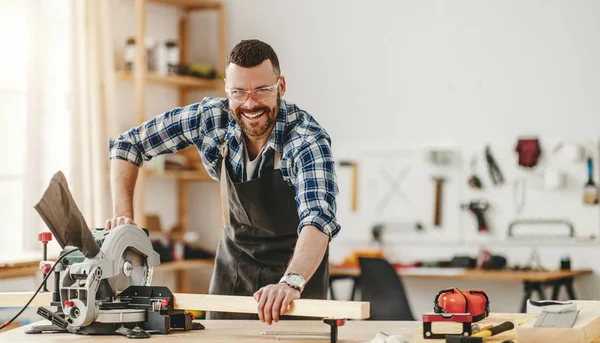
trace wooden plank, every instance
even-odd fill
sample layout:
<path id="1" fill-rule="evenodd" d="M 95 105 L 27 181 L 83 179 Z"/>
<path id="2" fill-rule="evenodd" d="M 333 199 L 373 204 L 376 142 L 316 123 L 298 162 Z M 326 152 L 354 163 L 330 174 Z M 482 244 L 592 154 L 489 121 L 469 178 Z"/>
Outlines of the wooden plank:
<path id="1" fill-rule="evenodd" d="M 147 58 L 145 46 L 145 20 L 146 0 L 135 0 L 135 9 L 136 27 L 135 36 L 135 53 L 134 72 L 132 76 L 134 80 L 136 108 L 136 124 L 141 124 L 144 120 L 144 102 L 145 96 L 144 91 L 145 87 L 144 87 L 147 70 Z"/>
<path id="2" fill-rule="evenodd" d="M 225 66 L 227 55 L 227 31 L 225 9 L 222 5 L 218 10 L 218 17 L 217 22 L 218 28 L 217 32 L 218 52 L 218 58 L 217 69 L 218 75 L 225 77 Z M 223 97 L 225 97 L 224 87 L 221 87 L 220 92 Z"/>
<path id="3" fill-rule="evenodd" d="M 189 22 L 190 10 L 184 9 L 181 14 L 179 21 L 178 34 L 179 32 L 179 43 L 180 63 L 186 65 L 190 65 L 190 33 Z M 181 108 L 188 104 L 188 90 L 185 88 L 180 88 L 178 96 L 178 104 Z"/>
<path id="4" fill-rule="evenodd" d="M 369 317 L 369 302 L 344 301 L 305 299 L 298 299 L 293 301 L 290 311 L 286 314 L 292 316 L 323 317 L 331 317 L 351 319 L 365 319 Z M 198 294 L 175 293 L 175 308 L 190 310 L 217 311 L 243 313 L 257 313 L 257 303 L 253 297 L 249 296 L 233 296 Z M 6 293 L 0 293 L 0 307 L 20 307 L 26 304 L 34 292 L 10 292 Z M 50 292 L 37 294 L 30 306 L 35 307 L 50 305 L 52 294 Z"/>
<path id="5" fill-rule="evenodd" d="M 189 194 L 189 182 L 181 179 L 177 181 L 178 193 L 178 220 L 179 220 L 178 231 L 177 233 L 184 235 L 188 232 L 189 218 L 188 208 Z M 189 274 L 187 269 L 179 269 L 176 274 L 176 291 L 185 293 L 189 292 Z"/>
<path id="6" fill-rule="evenodd" d="M 146 0 L 135 0 L 135 51 L 134 74 L 133 73 L 134 83 L 135 105 L 136 124 L 140 124 L 144 122 L 145 108 L 145 82 L 147 71 L 147 58 L 145 46 L 145 22 Z M 144 193 L 145 193 L 145 174 L 142 172 L 138 174 L 136 182 L 133 207 L 134 213 L 134 220 L 139 227 L 146 227 L 145 218 Z"/>
<path id="7" fill-rule="evenodd" d="M 188 88 L 181 88 L 179 89 L 178 98 L 178 106 L 180 107 L 184 107 L 189 104 L 188 101 L 188 92 L 189 94 Z"/>
<path id="8" fill-rule="evenodd" d="M 184 234 L 188 232 L 189 228 L 189 208 L 188 204 L 189 198 L 189 182 L 183 179 L 179 179 L 177 182 L 178 202 L 177 200 L 178 209 L 177 207 L 179 221 L 178 225 L 179 233 Z"/>
<path id="9" fill-rule="evenodd" d="M 179 22 L 179 39 L 180 59 L 180 63 L 188 65 L 190 61 L 190 35 L 189 22 L 190 10 L 183 10 L 180 17 Z"/>
<path id="10" fill-rule="evenodd" d="M 298 299 L 293 301 L 291 308 L 287 315 L 297 316 L 322 317 L 334 317 L 352 319 L 364 319 L 369 317 L 369 302 L 343 301 L 324 300 L 308 299 Z M 217 311 L 243 313 L 257 313 L 257 303 L 253 297 L 249 296 L 228 296 L 197 294 L 175 294 L 176 308 L 210 311 Z"/>
<path id="11" fill-rule="evenodd" d="M 576 301 L 577 305 L 580 310 L 574 324 L 571 328 L 553 328 L 533 327 L 535 321 L 531 321 L 522 325 L 517 328 L 516 335 L 519 343 L 553 342 L 570 343 L 588 343 L 600 337 L 600 301 Z"/>

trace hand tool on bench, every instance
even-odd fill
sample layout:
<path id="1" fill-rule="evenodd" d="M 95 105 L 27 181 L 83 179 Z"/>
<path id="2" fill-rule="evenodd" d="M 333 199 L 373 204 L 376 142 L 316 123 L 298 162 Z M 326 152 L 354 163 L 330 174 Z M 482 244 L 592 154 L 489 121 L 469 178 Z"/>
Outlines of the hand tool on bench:
<path id="1" fill-rule="evenodd" d="M 486 325 L 482 327 L 479 326 L 481 325 L 475 324 L 472 327 L 472 334 L 478 333 L 479 332 L 483 330 L 489 329 L 490 328 L 494 326 L 492 325 Z"/>
<path id="2" fill-rule="evenodd" d="M 533 326 L 538 327 L 569 328 L 573 326 L 579 312 L 576 304 L 572 301 L 560 301 L 546 300 L 536 301 L 529 299 L 527 306 L 527 313 L 535 313 L 540 314 Z"/>
<path id="3" fill-rule="evenodd" d="M 506 321 L 500 324 L 471 335 L 470 336 L 450 335 L 446 335 L 446 343 L 483 343 L 485 337 L 489 337 L 503 332 L 511 330 L 515 327 L 513 322 L 509 321 Z"/>
<path id="4" fill-rule="evenodd" d="M 159 256 L 153 249 L 147 231 L 132 225 L 121 225 L 107 232 L 102 228 L 91 231 L 87 226 L 70 193 L 64 176 L 60 171 L 53 178 L 42 199 L 35 207 L 50 229 L 63 250 L 58 259 L 51 267 L 37 291 L 30 293 L 0 293 L 0 307 L 25 306 L 19 314 L 28 306 L 40 306 L 38 314 L 51 321 L 52 325 L 34 327 L 27 333 L 64 332 L 83 334 L 118 334 L 133 338 L 150 338 L 149 332 L 167 334 L 174 330 L 185 331 L 203 329 L 202 325 L 194 320 L 193 315 L 183 309 L 247 313 L 257 313 L 257 303 L 253 297 L 185 294 L 172 294 L 168 287 L 150 286 L 154 267 L 160 263 Z M 327 317 L 325 324 L 338 326 L 338 321 L 330 321 L 328 317 L 339 318 L 364 319 L 369 317 L 369 302 L 341 302 L 311 299 L 298 299 L 292 302 L 290 310 L 284 315 L 318 317 Z M 54 271 L 54 289 L 52 293 L 39 293 L 43 284 Z M 42 306 L 57 306 L 54 312 Z M 15 320 L 17 316 L 0 328 Z M 337 334 L 330 337 L 337 338 Z"/>
<path id="5" fill-rule="evenodd" d="M 506 321 L 502 323 L 492 327 L 488 329 L 482 330 L 479 332 L 471 335 L 471 337 L 488 337 L 507 331 L 514 329 L 515 326 L 513 322 L 509 321 Z"/>

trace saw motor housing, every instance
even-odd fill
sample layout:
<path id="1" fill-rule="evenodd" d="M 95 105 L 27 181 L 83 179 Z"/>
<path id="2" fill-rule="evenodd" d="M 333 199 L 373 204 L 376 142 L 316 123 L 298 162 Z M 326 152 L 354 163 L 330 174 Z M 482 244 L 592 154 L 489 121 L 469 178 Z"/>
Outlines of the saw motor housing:
<path id="1" fill-rule="evenodd" d="M 105 279 L 115 295 L 123 291 L 130 286 L 148 286 L 151 282 L 152 268 L 160 263 L 159 255 L 153 249 L 147 233 L 134 225 L 121 225 L 110 231 L 96 230 L 96 237 L 101 236 L 101 246 L 100 253 L 94 258 L 86 258 L 81 262 L 76 262 L 67 266 L 60 276 L 60 299 L 67 322 L 73 326 L 86 326 L 97 320 L 100 313 L 97 301 L 105 301 L 110 299 L 97 299 L 97 293 Z M 136 266 L 132 261 L 133 257 L 138 261 Z M 136 280 L 131 277 L 138 273 Z"/>

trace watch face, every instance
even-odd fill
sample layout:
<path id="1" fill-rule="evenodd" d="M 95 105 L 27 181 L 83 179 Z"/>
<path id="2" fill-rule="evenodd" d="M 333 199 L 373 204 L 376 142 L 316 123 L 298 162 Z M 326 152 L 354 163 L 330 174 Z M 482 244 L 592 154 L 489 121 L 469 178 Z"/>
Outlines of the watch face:
<path id="1" fill-rule="evenodd" d="M 301 281 L 300 277 L 297 275 L 290 275 L 288 280 L 292 283 L 298 285 L 300 285 Z"/>
<path id="2" fill-rule="evenodd" d="M 304 282 L 303 278 L 299 275 L 293 275 L 293 274 L 287 276 L 287 282 L 293 285 L 298 287 L 302 287 Z"/>

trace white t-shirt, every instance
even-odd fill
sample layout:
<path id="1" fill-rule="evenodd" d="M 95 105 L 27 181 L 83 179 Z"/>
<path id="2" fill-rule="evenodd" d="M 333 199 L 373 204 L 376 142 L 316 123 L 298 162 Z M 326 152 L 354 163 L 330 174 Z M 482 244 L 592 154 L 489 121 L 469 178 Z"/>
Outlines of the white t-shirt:
<path id="1" fill-rule="evenodd" d="M 248 181 L 257 177 L 258 177 L 257 172 L 261 161 L 262 151 L 257 155 L 255 159 L 251 161 L 249 157 L 247 149 L 245 143 L 244 146 L 245 161 L 246 173 L 246 180 L 244 181 Z"/>

